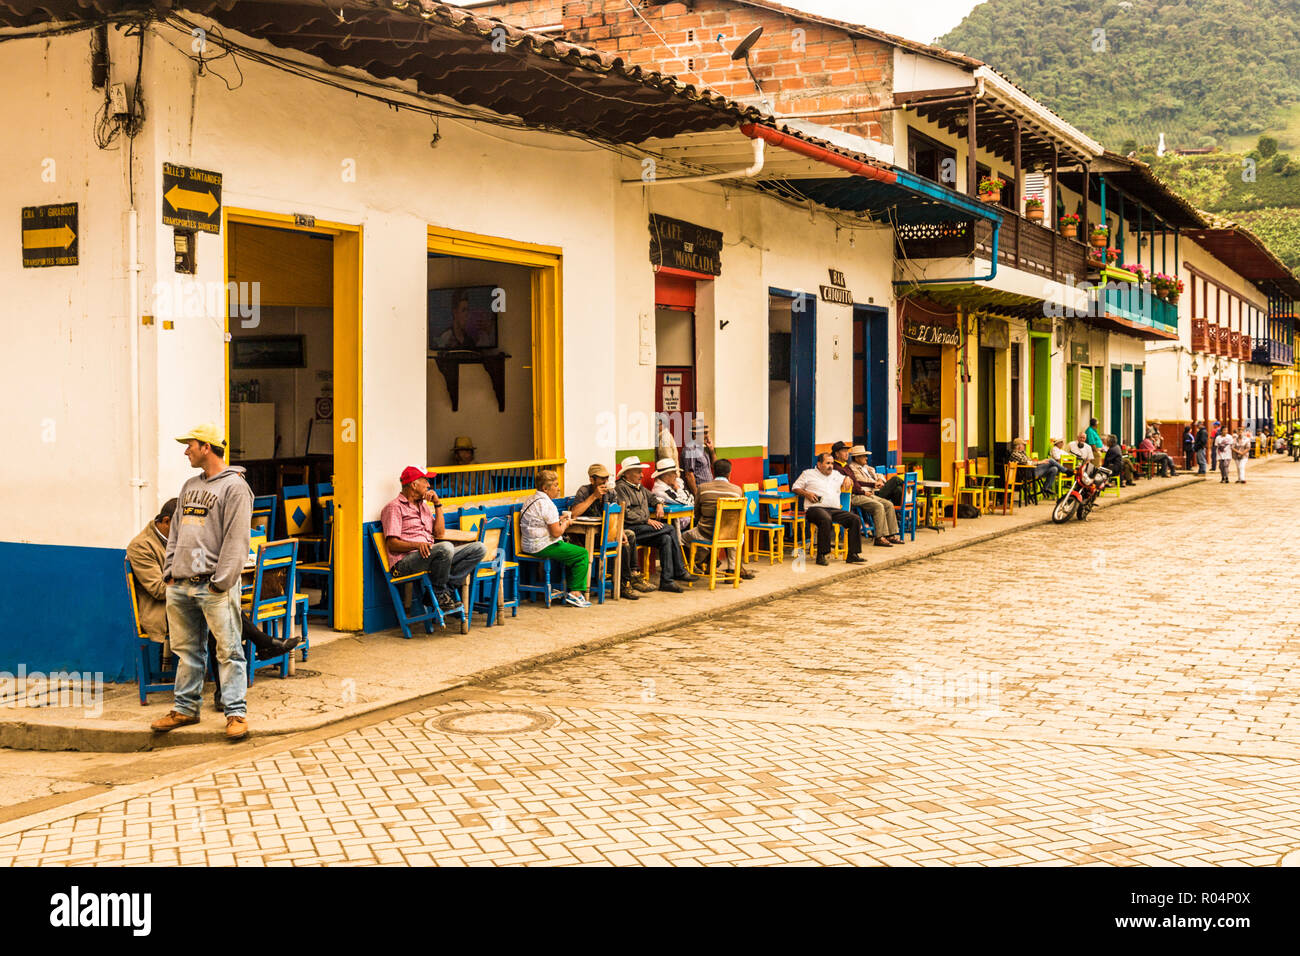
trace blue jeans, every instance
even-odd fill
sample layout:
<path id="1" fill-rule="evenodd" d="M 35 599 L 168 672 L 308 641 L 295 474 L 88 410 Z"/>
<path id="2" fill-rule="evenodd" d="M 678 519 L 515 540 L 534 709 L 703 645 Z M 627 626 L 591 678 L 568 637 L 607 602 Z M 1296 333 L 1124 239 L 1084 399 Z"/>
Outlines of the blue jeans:
<path id="1" fill-rule="evenodd" d="M 211 593 L 207 582 L 197 584 L 179 583 L 167 586 L 167 611 L 171 648 L 178 661 L 176 674 L 174 710 L 188 716 L 197 716 L 200 712 L 205 672 L 207 637 L 209 630 L 215 642 L 222 701 L 226 717 L 244 716 L 246 711 L 247 675 L 242 636 L 239 584 L 224 593 Z"/>
<path id="2" fill-rule="evenodd" d="M 393 567 L 393 573 L 398 576 L 423 572 L 428 574 L 435 593 L 441 595 L 448 593 L 449 585 L 459 590 L 468 574 L 485 558 L 486 550 L 482 542 L 469 542 L 456 547 L 449 541 L 434 543 L 427 558 L 421 556 L 418 551 L 407 552 Z"/>

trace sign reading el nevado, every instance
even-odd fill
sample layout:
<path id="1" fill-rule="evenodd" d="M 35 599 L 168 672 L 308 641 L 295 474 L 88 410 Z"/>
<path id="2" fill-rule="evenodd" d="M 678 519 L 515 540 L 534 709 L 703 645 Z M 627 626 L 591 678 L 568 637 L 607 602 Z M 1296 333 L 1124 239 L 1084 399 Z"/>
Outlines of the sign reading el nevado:
<path id="1" fill-rule="evenodd" d="M 944 346 L 956 346 L 960 344 L 960 330 L 956 328 L 923 323 L 910 319 L 904 322 L 903 334 L 904 338 L 920 343 Z"/>
<path id="2" fill-rule="evenodd" d="M 78 203 L 65 203 L 21 208 L 22 264 L 24 268 L 79 265 L 78 216 Z"/>
<path id="3" fill-rule="evenodd" d="M 163 163 L 163 204 L 162 221 L 164 225 L 216 234 L 220 232 L 220 220 L 222 173 Z"/>
<path id="4" fill-rule="evenodd" d="M 656 267 L 667 267 L 716 276 L 721 272 L 720 256 L 722 245 L 722 233 L 687 222 L 652 214 L 649 218 L 650 244 L 650 262 Z"/>

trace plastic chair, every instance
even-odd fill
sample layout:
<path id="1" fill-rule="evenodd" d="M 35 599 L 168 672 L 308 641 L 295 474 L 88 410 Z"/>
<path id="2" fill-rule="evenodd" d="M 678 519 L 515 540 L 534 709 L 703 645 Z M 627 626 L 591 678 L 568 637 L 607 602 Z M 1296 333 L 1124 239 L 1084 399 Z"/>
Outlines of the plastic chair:
<path id="1" fill-rule="evenodd" d="M 768 556 L 770 565 L 784 560 L 784 524 L 779 521 L 763 521 L 759 503 L 760 491 L 757 485 L 748 484 L 743 488 L 746 501 L 746 521 L 747 547 L 750 554 L 755 557 Z M 760 546 L 766 534 L 767 546 L 766 550 Z"/>
<path id="2" fill-rule="evenodd" d="M 285 485 L 282 491 L 287 536 L 311 547 L 315 557 L 319 559 L 319 550 L 323 543 L 323 536 L 316 532 L 313 519 L 313 506 L 310 485 Z"/>
<path id="3" fill-rule="evenodd" d="M 333 564 L 335 551 L 334 542 L 334 521 L 333 500 L 326 500 L 324 508 L 323 523 L 322 527 L 326 560 L 318 562 L 299 563 L 298 570 L 300 577 L 304 579 L 304 583 L 309 579 L 320 579 L 322 586 L 322 604 L 316 607 L 308 606 L 307 615 L 324 617 L 332 623 L 334 610 Z M 304 637 L 302 661 L 307 659 L 307 643 Z"/>
<path id="4" fill-rule="evenodd" d="M 423 623 L 426 633 L 433 633 L 435 622 L 438 627 L 445 627 L 446 617 L 461 617 L 461 634 L 468 633 L 468 623 L 463 598 L 456 608 L 444 611 L 440 607 L 427 573 L 423 572 L 394 576 L 390 565 L 383 531 L 378 521 L 365 524 L 366 533 L 379 560 L 398 621 L 404 637 L 408 639 L 412 637 L 411 624 Z M 414 615 L 409 615 L 399 584 L 411 583 L 424 610 Z"/>
<path id="5" fill-rule="evenodd" d="M 903 477 L 904 483 L 904 490 L 903 503 L 895 507 L 898 518 L 900 537 L 908 534 L 910 529 L 911 540 L 915 541 L 917 526 L 918 511 L 917 498 L 917 473 L 913 471 L 906 471 Z"/>
<path id="6" fill-rule="evenodd" d="M 598 603 L 603 604 L 607 594 L 612 594 L 615 601 L 619 599 L 618 583 L 621 579 L 622 571 L 623 507 L 617 504 L 606 504 L 604 510 L 601 540 L 594 555 L 591 570 L 595 578 L 595 587 Z"/>
<path id="7" fill-rule="evenodd" d="M 254 624 L 264 628 L 269 636 L 286 639 L 292 634 L 294 619 L 301 613 L 299 622 L 305 639 L 307 631 L 307 596 L 296 592 L 298 541 L 291 539 L 266 543 L 259 548 L 252 590 L 241 600 L 243 611 Z M 252 641 L 245 641 L 248 684 L 253 685 L 255 672 L 259 667 L 274 666 L 278 661 L 283 679 L 289 676 L 290 652 L 262 661 L 257 661 Z M 283 593 L 276 595 L 265 595 L 266 575 L 268 571 L 284 572 Z"/>
<path id="8" fill-rule="evenodd" d="M 532 595 L 540 594 L 547 608 L 551 607 L 553 594 L 551 573 L 552 561 L 522 552 L 519 547 L 521 542 L 519 522 L 521 510 L 516 508 L 511 515 L 513 551 L 513 560 L 519 565 L 520 571 L 517 586 L 519 592 L 530 595 L 530 600 L 535 600 Z M 525 582 L 522 570 L 529 567 L 537 569 L 540 584 L 530 584 Z"/>
<path id="9" fill-rule="evenodd" d="M 125 579 L 130 600 L 136 641 L 135 667 L 141 706 L 146 705 L 148 693 L 173 690 L 176 674 L 174 667 L 164 670 L 162 666 L 162 644 L 151 641 L 140 625 L 138 604 L 135 589 L 135 578 L 129 559 L 124 558 Z"/>
<path id="10" fill-rule="evenodd" d="M 689 567 L 696 567 L 696 550 L 703 548 L 709 552 L 709 565 L 708 570 L 709 590 L 715 590 L 719 578 L 725 581 L 729 576 L 735 588 L 739 587 L 740 573 L 745 557 L 745 522 L 744 517 L 747 506 L 744 499 L 723 498 L 718 500 L 712 540 L 708 542 L 689 541 Z M 725 549 L 734 549 L 733 569 L 728 572 L 719 572 L 717 565 L 718 553 Z M 694 581 L 687 585 L 693 587 Z"/>

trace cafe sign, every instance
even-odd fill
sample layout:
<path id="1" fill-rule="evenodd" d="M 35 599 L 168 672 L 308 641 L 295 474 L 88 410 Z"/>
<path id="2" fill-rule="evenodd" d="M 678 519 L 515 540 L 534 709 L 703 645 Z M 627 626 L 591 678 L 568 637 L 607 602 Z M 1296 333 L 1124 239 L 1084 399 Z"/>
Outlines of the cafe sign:
<path id="1" fill-rule="evenodd" d="M 720 256 L 722 245 L 722 233 L 687 222 L 652 214 L 649 218 L 650 244 L 650 261 L 655 268 L 666 267 L 717 276 L 721 271 Z"/>
<path id="2" fill-rule="evenodd" d="M 1007 320 L 983 317 L 980 321 L 980 345 L 987 347 L 1001 349 L 1009 348 L 1009 325 Z"/>
<path id="3" fill-rule="evenodd" d="M 903 332 L 903 338 L 923 344 L 946 346 L 956 346 L 960 344 L 960 332 L 958 328 L 919 322 L 912 319 L 904 321 Z"/>
<path id="4" fill-rule="evenodd" d="M 842 271 L 834 268 L 828 268 L 831 285 L 820 285 L 820 293 L 822 301 L 839 304 L 853 305 L 853 295 L 847 288 L 846 280 Z"/>

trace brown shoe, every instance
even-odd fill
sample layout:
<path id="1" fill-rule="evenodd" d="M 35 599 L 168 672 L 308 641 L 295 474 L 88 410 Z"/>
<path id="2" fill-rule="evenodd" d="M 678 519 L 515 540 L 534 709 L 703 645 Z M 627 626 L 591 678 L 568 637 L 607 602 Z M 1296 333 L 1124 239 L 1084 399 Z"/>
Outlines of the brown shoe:
<path id="1" fill-rule="evenodd" d="M 756 573 L 746 568 L 742 567 L 740 571 L 740 578 L 743 580 L 751 580 L 755 578 Z"/>
<path id="2" fill-rule="evenodd" d="M 248 734 L 248 726 L 245 716 L 227 716 L 226 735 L 227 741 L 235 741 L 244 739 Z"/>
<path id="3" fill-rule="evenodd" d="M 200 723 L 199 715 L 186 715 L 174 710 L 172 710 L 165 716 L 153 722 L 150 726 L 152 731 L 158 733 L 165 733 L 182 726 Z"/>

